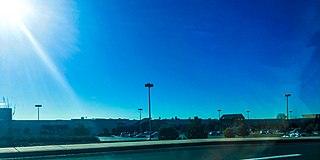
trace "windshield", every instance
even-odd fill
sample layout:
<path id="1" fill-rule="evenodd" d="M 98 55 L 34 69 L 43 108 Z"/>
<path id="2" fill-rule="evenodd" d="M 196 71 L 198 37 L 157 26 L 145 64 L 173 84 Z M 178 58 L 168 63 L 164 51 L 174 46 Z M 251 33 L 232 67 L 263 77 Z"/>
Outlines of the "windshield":
<path id="1" fill-rule="evenodd" d="M 245 1 L 215 1 L 209 0 L 199 1 L 189 0 L 185 1 L 167 0 L 156 1 L 142 0 L 135 1 L 103 0 L 84 1 L 66 0 L 49 1 L 33 0 L 0 0 L 0 97 L 0 128 L 5 128 L 0 131 L 0 147 L 80 143 L 121 142 L 146 140 L 212 138 L 221 140 L 228 136 L 260 138 L 317 136 L 319 131 L 320 103 L 320 60 L 319 56 L 320 32 L 320 0 L 301 1 L 284 0 L 260 1 L 253 0 Z"/>

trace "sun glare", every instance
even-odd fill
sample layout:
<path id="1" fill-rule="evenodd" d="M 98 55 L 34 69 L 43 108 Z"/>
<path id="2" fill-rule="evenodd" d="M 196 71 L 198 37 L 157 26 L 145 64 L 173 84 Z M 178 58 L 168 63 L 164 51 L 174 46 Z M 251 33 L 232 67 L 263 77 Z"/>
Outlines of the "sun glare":
<path id="1" fill-rule="evenodd" d="M 32 10 L 31 5 L 28 4 L 26 0 L 0 0 L 0 20 L 4 23 L 20 21 L 24 21 L 32 12 Z"/>
<path id="2" fill-rule="evenodd" d="M 19 72 L 26 73 L 26 78 L 22 81 L 29 79 L 28 85 L 21 85 L 22 88 L 26 87 L 28 91 L 35 89 L 29 86 L 41 86 L 37 84 L 42 82 L 46 79 L 54 79 L 61 88 L 57 88 L 66 99 L 77 106 L 81 106 L 81 102 L 67 80 L 67 79 L 59 69 L 55 62 L 51 57 L 57 57 L 54 53 L 65 54 L 70 54 L 70 46 L 73 47 L 73 41 L 75 41 L 76 26 L 75 26 L 73 17 L 77 15 L 73 7 L 74 2 L 71 0 L 59 0 L 55 1 L 43 0 L 39 1 L 27 0 L 0 0 L 0 54 L 2 59 L 7 60 L 14 59 L 15 63 L 11 63 L 10 65 L 1 65 L 0 69 L 3 69 L 8 77 L 12 77 L 19 83 L 11 69 L 15 71 L 16 67 L 19 67 Z M 31 55 L 27 58 L 33 58 L 26 61 L 22 58 Z M 7 83 L 5 78 L 0 84 Z M 42 78 L 34 78 L 39 76 L 40 71 Z M 51 83 L 46 84 L 42 86 L 51 86 Z M 39 60 L 43 62 L 41 67 L 41 63 L 38 63 Z M 48 73 L 51 77 L 44 76 Z M 26 66 L 27 66 L 27 69 L 21 68 Z M 36 89 L 42 90 L 42 88 L 40 87 Z M 50 96 L 51 92 L 46 94 Z M 59 60 L 58 58 L 54 60 Z"/>

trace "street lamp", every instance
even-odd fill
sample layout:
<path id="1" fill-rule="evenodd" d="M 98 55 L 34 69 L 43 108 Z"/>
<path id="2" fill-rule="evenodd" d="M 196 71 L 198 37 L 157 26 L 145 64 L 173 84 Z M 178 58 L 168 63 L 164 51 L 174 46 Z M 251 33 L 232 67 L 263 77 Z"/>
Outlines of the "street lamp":
<path id="1" fill-rule="evenodd" d="M 248 121 L 249 119 L 249 112 L 251 111 L 246 111 L 248 116 Z"/>
<path id="2" fill-rule="evenodd" d="M 292 119 L 292 112 L 294 111 L 289 111 L 290 115 L 290 119 Z"/>
<path id="3" fill-rule="evenodd" d="M 152 86 L 154 85 L 150 83 L 146 83 L 148 84 L 144 84 L 146 85 L 144 86 L 148 88 L 149 102 L 149 130 L 150 134 L 149 132 L 150 136 L 150 141 L 151 139 L 151 103 L 150 92 L 150 88 L 154 87 Z"/>
<path id="4" fill-rule="evenodd" d="M 141 111 L 144 109 L 140 108 L 138 109 L 140 112 L 140 133 L 142 133 L 141 122 Z"/>
<path id="5" fill-rule="evenodd" d="M 43 106 L 41 105 L 35 105 L 36 109 L 37 107 L 38 113 L 38 121 L 39 119 L 39 108 Z"/>
<path id="6" fill-rule="evenodd" d="M 220 111 L 220 109 L 218 110 L 219 116 L 219 131 L 221 131 L 220 116 L 221 109 Z"/>
<path id="7" fill-rule="evenodd" d="M 287 100 L 287 119 L 289 119 L 289 114 L 288 101 L 288 97 L 292 95 L 290 94 L 285 94 L 285 96 Z"/>

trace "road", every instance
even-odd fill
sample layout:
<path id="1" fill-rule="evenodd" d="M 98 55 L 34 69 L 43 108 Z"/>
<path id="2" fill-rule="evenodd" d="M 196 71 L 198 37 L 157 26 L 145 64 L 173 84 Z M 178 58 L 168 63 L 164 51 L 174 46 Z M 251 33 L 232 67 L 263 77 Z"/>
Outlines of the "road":
<path id="1" fill-rule="evenodd" d="M 42 157 L 37 159 L 49 159 L 72 160 L 99 160 L 103 159 L 114 160 L 176 160 L 180 159 L 185 160 L 202 160 L 225 159 L 255 159 L 253 158 L 267 159 L 320 159 L 320 152 L 318 151 L 320 148 L 320 142 L 300 142 L 296 143 L 292 143 L 281 143 L 243 144 L 231 144 L 223 145 L 225 144 L 215 145 L 202 146 L 182 147 L 168 148 L 156 149 L 148 149 L 132 151 L 121 151 L 105 153 L 93 154 L 86 154 L 74 155 L 66 157 L 61 156 L 57 157 L 46 158 Z"/>

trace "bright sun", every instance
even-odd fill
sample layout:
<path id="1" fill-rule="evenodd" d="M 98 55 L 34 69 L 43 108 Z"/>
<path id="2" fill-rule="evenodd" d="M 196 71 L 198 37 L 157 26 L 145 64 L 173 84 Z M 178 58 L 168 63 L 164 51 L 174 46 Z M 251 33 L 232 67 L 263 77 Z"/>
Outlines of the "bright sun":
<path id="1" fill-rule="evenodd" d="M 30 5 L 28 4 L 26 0 L 0 0 L 0 23 L 2 22 L 7 23 L 11 22 L 24 21 L 32 13 L 32 9 Z"/>

